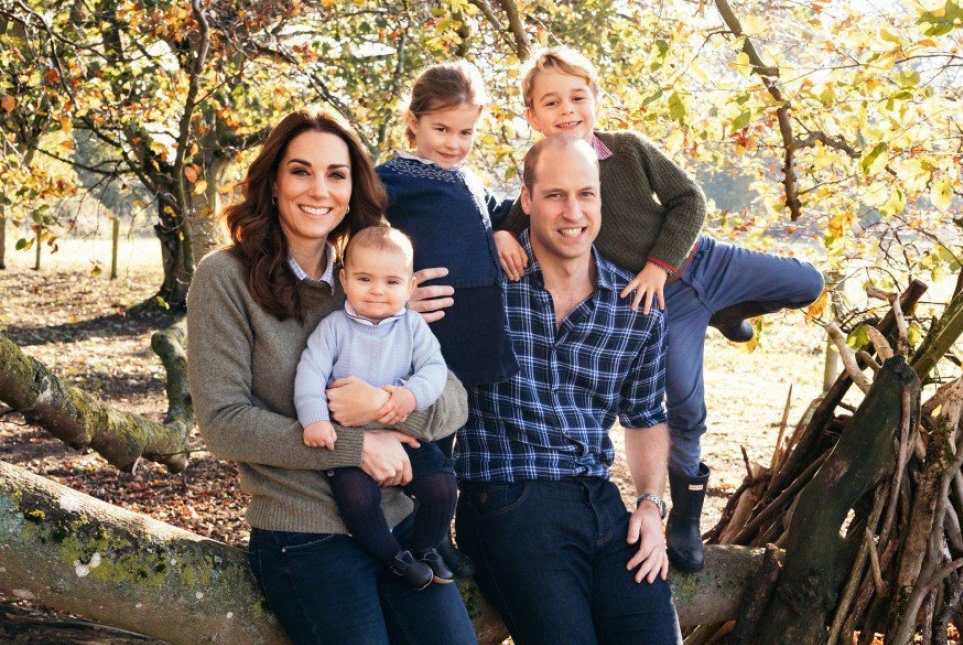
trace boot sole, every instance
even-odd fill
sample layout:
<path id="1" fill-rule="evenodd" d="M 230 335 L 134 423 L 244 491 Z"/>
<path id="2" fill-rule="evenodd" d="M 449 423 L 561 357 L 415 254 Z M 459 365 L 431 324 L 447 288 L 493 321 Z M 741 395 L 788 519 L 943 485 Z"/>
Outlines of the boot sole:
<path id="1" fill-rule="evenodd" d="M 450 579 L 446 578 L 441 578 L 437 576 L 433 577 L 432 581 L 437 584 L 450 584 L 454 582 L 454 578 Z"/>

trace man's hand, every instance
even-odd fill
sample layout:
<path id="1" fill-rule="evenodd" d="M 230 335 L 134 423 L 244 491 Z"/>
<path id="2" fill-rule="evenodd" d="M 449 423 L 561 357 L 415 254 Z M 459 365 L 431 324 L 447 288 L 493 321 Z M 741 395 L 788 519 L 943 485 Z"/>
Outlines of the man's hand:
<path id="1" fill-rule="evenodd" d="M 410 413 L 416 409 L 417 403 L 414 395 L 408 388 L 400 386 L 384 386 L 381 388 L 390 394 L 390 398 L 379 411 L 379 423 L 390 425 L 395 425 L 404 422 Z"/>
<path id="2" fill-rule="evenodd" d="M 337 438 L 337 434 L 333 424 L 329 421 L 320 420 L 309 424 L 303 429 L 303 440 L 306 446 L 324 448 L 329 450 L 333 450 Z"/>
<path id="3" fill-rule="evenodd" d="M 408 303 L 408 308 L 422 315 L 423 319 L 429 323 L 434 322 L 445 316 L 444 309 L 453 305 L 454 301 L 451 296 L 455 293 L 453 287 L 445 285 L 434 285 L 425 287 L 418 287 L 414 289 Z M 435 267 L 420 270 L 414 274 L 415 282 L 419 285 L 426 281 L 447 276 L 448 270 L 444 267 Z"/>
<path id="4" fill-rule="evenodd" d="M 495 231 L 494 238 L 498 253 L 501 268 L 509 279 L 513 281 L 517 281 L 521 278 L 528 263 L 527 255 L 512 233 L 505 231 Z"/>
<path id="5" fill-rule="evenodd" d="M 665 309 L 663 290 L 668 276 L 666 271 L 652 262 L 648 262 L 642 270 L 621 292 L 620 297 L 624 298 L 630 295 L 632 291 L 637 291 L 630 307 L 634 310 L 638 310 L 639 305 L 644 297 L 645 301 L 643 313 L 648 316 L 654 296 L 657 301 L 661 311 Z"/>
<path id="6" fill-rule="evenodd" d="M 630 560 L 627 565 L 628 571 L 640 567 L 635 575 L 635 581 L 639 584 L 644 578 L 651 584 L 658 576 L 665 580 L 668 573 L 669 563 L 666 548 L 666 542 L 660 515 L 658 510 L 654 503 L 647 501 L 642 501 L 630 517 L 627 539 L 629 544 L 639 543 L 638 551 Z"/>

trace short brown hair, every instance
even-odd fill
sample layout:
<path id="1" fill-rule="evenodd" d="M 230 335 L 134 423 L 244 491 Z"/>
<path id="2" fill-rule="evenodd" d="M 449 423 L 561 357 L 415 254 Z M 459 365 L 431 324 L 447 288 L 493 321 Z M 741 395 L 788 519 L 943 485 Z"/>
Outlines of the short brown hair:
<path id="1" fill-rule="evenodd" d="M 354 234 L 348 244 L 344 254 L 344 265 L 348 266 L 353 249 L 366 248 L 380 251 L 397 252 L 403 255 L 406 261 L 406 267 L 409 272 L 413 271 L 413 246 L 409 236 L 398 229 L 384 225 L 377 225 L 362 229 Z"/>
<path id="2" fill-rule="evenodd" d="M 417 77 L 413 83 L 410 100 L 405 112 L 406 117 L 410 116 L 416 120 L 431 112 L 458 107 L 463 104 L 474 106 L 481 110 L 488 105 L 489 99 L 483 79 L 475 66 L 465 61 L 458 61 L 436 64 L 425 68 Z M 414 145 L 414 133 L 406 124 L 406 135 L 410 145 Z"/>
<path id="3" fill-rule="evenodd" d="M 545 137 L 533 145 L 526 154 L 524 159 L 523 178 L 523 183 L 531 194 L 537 179 L 536 172 L 539 159 L 546 148 L 583 148 L 583 152 L 587 151 L 598 169 L 598 157 L 593 147 L 582 139 L 568 136 Z"/>
<path id="4" fill-rule="evenodd" d="M 539 50 L 523 64 L 521 72 L 521 87 L 524 103 L 527 108 L 532 107 L 534 85 L 535 79 L 539 73 L 550 69 L 554 69 L 563 74 L 581 78 L 586 81 L 594 96 L 598 97 L 598 75 L 594 65 L 584 56 L 571 48 L 559 47 Z"/>
<path id="5" fill-rule="evenodd" d="M 330 133 L 344 141 L 348 149 L 351 166 L 352 190 L 347 217 L 327 236 L 336 246 L 345 243 L 352 233 L 375 224 L 382 223 L 387 200 L 384 188 L 375 173 L 370 158 L 354 130 L 338 114 L 325 110 L 302 109 L 288 114 L 269 133 L 240 186 L 241 201 L 228 207 L 224 214 L 232 242 L 229 251 L 242 262 L 247 273 L 247 285 L 252 297 L 261 307 L 281 320 L 291 317 L 303 321 L 305 312 L 298 293 L 297 280 L 288 264 L 288 243 L 280 224 L 278 207 L 273 197 L 272 187 L 280 164 L 291 141 L 306 131 Z"/>

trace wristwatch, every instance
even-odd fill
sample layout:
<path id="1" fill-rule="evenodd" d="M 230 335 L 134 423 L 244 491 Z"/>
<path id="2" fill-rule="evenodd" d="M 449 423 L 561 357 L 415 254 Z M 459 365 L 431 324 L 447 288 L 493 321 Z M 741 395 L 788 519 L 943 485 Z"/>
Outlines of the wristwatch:
<path id="1" fill-rule="evenodd" d="M 665 519 L 667 512 L 666 504 L 662 498 L 650 493 L 645 493 L 638 496 L 636 503 L 636 507 L 644 501 L 648 501 L 654 504 L 658 509 L 661 519 Z"/>

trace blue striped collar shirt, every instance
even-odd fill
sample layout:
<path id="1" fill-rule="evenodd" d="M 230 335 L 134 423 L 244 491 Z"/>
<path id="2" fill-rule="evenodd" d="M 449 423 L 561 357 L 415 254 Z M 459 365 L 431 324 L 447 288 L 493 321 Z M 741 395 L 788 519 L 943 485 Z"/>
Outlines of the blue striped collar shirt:
<path id="1" fill-rule="evenodd" d="M 614 458 L 614 447 L 608 433 L 617 418 L 628 431 L 639 431 L 667 421 L 664 408 L 665 370 L 665 325 L 663 313 L 654 306 L 649 315 L 630 309 L 630 300 L 620 298 L 619 293 L 633 277 L 592 251 L 596 269 L 595 291 L 574 309 L 556 331 L 554 308 L 526 230 L 519 239 L 528 256 L 528 267 L 519 282 L 505 282 L 503 295 L 512 343 L 521 368 L 519 374 L 504 382 L 468 386 L 470 415 L 456 442 L 456 467 L 459 477 L 472 481 L 507 482 L 536 479 L 558 480 L 572 476 L 606 477 Z"/>

